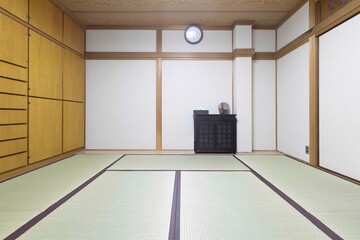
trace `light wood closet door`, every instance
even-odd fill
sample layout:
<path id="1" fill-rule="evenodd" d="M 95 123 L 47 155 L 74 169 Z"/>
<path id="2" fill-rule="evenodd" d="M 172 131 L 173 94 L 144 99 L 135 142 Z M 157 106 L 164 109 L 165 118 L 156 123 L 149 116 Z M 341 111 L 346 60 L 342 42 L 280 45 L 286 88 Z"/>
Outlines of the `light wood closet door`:
<path id="1" fill-rule="evenodd" d="M 21 19 L 27 22 L 28 20 L 28 0 L 1 0 L 0 3 L 0 7 L 15 15 Z"/>
<path id="2" fill-rule="evenodd" d="M 0 53 L 0 59 L 7 62 L 26 67 L 28 66 L 27 62 L 28 58 L 27 59 L 28 47 L 28 29 L 24 26 L 1 13 L 0 14 L 0 44 L 1 48 Z"/>
<path id="3" fill-rule="evenodd" d="M 62 48 L 58 45 L 51 41 L 32 31 L 31 30 L 30 43 L 30 52 L 29 56 L 30 60 L 29 67 L 29 95 L 33 96 L 51 98 L 58 99 L 62 99 Z"/>
<path id="4" fill-rule="evenodd" d="M 58 155 L 62 153 L 62 101 L 34 98 L 30 98 L 29 113 L 29 162 L 32 163 L 36 162 Z"/>
<path id="5" fill-rule="evenodd" d="M 83 55 L 84 54 L 85 36 L 85 31 L 75 22 L 68 16 L 64 13 L 64 30 L 63 43 L 73 49 L 79 53 Z"/>
<path id="6" fill-rule="evenodd" d="M 85 64 L 84 59 L 67 50 L 64 49 L 63 84 L 63 99 L 66 100 L 84 102 L 85 92 L 84 90 L 85 86 Z"/>
<path id="7" fill-rule="evenodd" d="M 84 103 L 68 102 L 64 101 L 64 113 L 63 146 L 63 152 L 67 152 L 79 148 L 84 147 L 84 129 L 85 125 L 84 114 Z"/>
<path id="8" fill-rule="evenodd" d="M 29 12 L 30 18 L 29 23 L 59 41 L 62 41 L 62 11 L 56 7 L 48 0 L 29 0 Z"/>

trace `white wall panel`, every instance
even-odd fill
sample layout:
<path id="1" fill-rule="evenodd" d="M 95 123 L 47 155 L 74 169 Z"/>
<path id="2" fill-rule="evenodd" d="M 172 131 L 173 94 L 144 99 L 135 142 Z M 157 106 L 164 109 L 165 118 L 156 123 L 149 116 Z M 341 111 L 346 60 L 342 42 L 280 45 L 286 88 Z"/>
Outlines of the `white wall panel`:
<path id="1" fill-rule="evenodd" d="M 89 52 L 156 52 L 156 30 L 86 30 L 86 51 Z"/>
<path id="2" fill-rule="evenodd" d="M 320 165 L 324 167 L 356 179 L 360 181 L 360 76 L 360 14 L 332 30 L 321 36 L 319 40 L 319 96 L 320 146 Z"/>
<path id="3" fill-rule="evenodd" d="M 253 46 L 256 52 L 276 52 L 276 31 L 274 30 L 253 30 Z"/>
<path id="4" fill-rule="evenodd" d="M 253 150 L 276 150 L 276 118 L 275 114 L 276 110 L 275 101 L 275 60 L 257 60 L 253 62 Z"/>
<path id="5" fill-rule="evenodd" d="M 248 25 L 239 25 L 235 27 L 233 31 L 233 49 L 247 49 L 252 48 L 252 26 Z"/>
<path id="6" fill-rule="evenodd" d="M 86 149 L 156 149 L 156 61 L 152 60 L 145 61 L 99 60 L 86 60 Z"/>
<path id="7" fill-rule="evenodd" d="M 309 29 L 309 2 L 307 2 L 293 15 L 282 25 L 278 28 L 277 33 L 277 47 L 278 51 L 280 49 L 304 33 Z"/>
<path id="8" fill-rule="evenodd" d="M 203 30 L 204 36 L 202 40 L 199 44 L 192 45 L 188 43 L 184 38 L 184 30 L 165 30 L 161 32 L 163 37 L 162 40 L 163 44 L 162 49 L 163 52 L 232 52 L 232 31 L 218 30 Z"/>
<path id="9" fill-rule="evenodd" d="M 278 150 L 285 153 L 305 161 L 309 160 L 308 156 L 305 152 L 305 146 L 309 144 L 309 44 L 306 43 L 278 60 L 277 65 L 277 83 L 278 119 Z"/>
<path id="10" fill-rule="evenodd" d="M 193 149 L 194 145 L 193 109 L 205 109 L 214 114 L 218 114 L 218 105 L 222 102 L 227 102 L 231 108 L 232 94 L 232 61 L 172 61 L 163 61 L 162 67 L 163 71 L 162 88 L 163 86 L 162 97 L 163 104 L 162 123 L 163 121 L 162 131 L 163 149 Z"/>
<path id="11" fill-rule="evenodd" d="M 237 115 L 237 152 L 250 152 L 253 150 L 252 145 L 252 80 L 252 59 L 249 57 L 239 57 L 234 60 L 234 110 Z"/>

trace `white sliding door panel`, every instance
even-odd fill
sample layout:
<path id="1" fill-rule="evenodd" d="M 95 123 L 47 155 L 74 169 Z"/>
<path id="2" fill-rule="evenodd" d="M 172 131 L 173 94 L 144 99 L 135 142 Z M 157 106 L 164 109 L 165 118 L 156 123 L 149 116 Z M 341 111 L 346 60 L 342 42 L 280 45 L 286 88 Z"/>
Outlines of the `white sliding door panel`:
<path id="1" fill-rule="evenodd" d="M 86 63 L 86 132 L 86 149 L 156 149 L 156 60 L 141 61 L 139 60 L 134 61 L 122 60 L 88 60 Z"/>
<path id="2" fill-rule="evenodd" d="M 306 43 L 278 60 L 277 65 L 277 92 L 278 96 L 277 100 L 278 114 L 277 118 L 278 122 L 278 150 L 282 152 L 308 162 L 310 157 L 305 152 L 305 146 L 309 146 L 309 44 Z"/>
<path id="3" fill-rule="evenodd" d="M 355 179 L 360 180 L 360 49 L 359 45 L 360 41 L 360 15 L 357 16 L 321 36 L 319 40 L 319 104 L 320 150 L 320 166 L 324 167 Z"/>
<path id="4" fill-rule="evenodd" d="M 232 95 L 232 61 L 172 61 L 163 61 L 162 67 L 163 71 L 162 76 L 162 81 L 163 93 L 162 100 L 163 104 L 162 109 L 162 131 L 163 149 L 193 149 L 194 140 L 193 115 L 193 110 L 198 109 L 205 109 L 214 114 L 218 114 L 218 105 L 222 102 L 227 102 L 231 109 Z"/>

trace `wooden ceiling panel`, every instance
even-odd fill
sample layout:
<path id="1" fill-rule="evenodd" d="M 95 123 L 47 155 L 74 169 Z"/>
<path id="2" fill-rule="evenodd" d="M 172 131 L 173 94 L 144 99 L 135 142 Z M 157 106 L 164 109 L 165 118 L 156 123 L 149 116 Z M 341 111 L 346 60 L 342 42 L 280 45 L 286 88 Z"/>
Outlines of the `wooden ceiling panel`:
<path id="1" fill-rule="evenodd" d="M 298 0 L 57 0 L 73 11 L 291 11 L 300 1 Z"/>
<path id="2" fill-rule="evenodd" d="M 179 12 L 163 12 L 159 13 L 149 12 L 140 14 L 132 12 L 123 13 L 109 12 L 99 12 L 95 14 L 87 12 L 77 12 L 75 15 L 88 26 L 94 27 L 98 25 L 105 26 L 142 26 L 146 27 L 157 26 L 186 25 L 194 23 L 198 24 L 206 28 L 217 27 L 229 27 L 233 25 L 235 21 L 247 21 L 250 19 L 256 19 L 256 25 L 267 26 L 273 26 L 288 14 L 285 12 L 269 12 L 265 13 L 253 12 L 244 12 L 240 13 L 236 12 Z"/>
<path id="3" fill-rule="evenodd" d="M 210 27 L 231 27 L 235 21 L 254 21 L 256 26 L 274 27 L 278 23 L 300 4 L 306 2 L 303 0 L 50 0 L 61 6 L 87 26 L 120 26 L 148 27 L 152 26 L 156 27 L 176 25 L 186 25 L 191 23 L 195 23 Z"/>

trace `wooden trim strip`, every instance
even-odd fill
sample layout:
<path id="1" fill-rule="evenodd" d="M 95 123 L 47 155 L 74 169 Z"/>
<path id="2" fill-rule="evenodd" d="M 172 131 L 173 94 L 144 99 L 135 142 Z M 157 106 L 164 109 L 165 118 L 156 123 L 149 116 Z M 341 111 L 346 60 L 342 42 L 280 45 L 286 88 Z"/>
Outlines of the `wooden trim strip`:
<path id="1" fill-rule="evenodd" d="M 147 25 L 141 26 L 121 25 L 87 25 L 87 29 L 94 29 L 92 30 L 99 29 L 108 29 L 115 30 L 113 29 L 122 30 L 184 30 L 186 29 L 188 25 L 173 25 L 155 26 L 157 25 L 151 26 L 145 26 Z M 203 30 L 232 30 L 232 26 L 201 26 Z"/>
<path id="2" fill-rule="evenodd" d="M 316 24 L 316 0 L 309 0 L 309 28 L 313 28 Z"/>
<path id="3" fill-rule="evenodd" d="M 255 51 L 252 47 L 252 49 L 235 49 L 233 52 L 233 59 L 237 58 L 238 57 L 253 57 L 255 55 Z"/>
<path id="4" fill-rule="evenodd" d="M 276 59 L 278 59 L 282 57 L 291 52 L 302 45 L 308 42 L 309 38 L 312 34 L 312 29 L 311 29 L 306 32 L 291 42 L 276 52 Z"/>
<path id="5" fill-rule="evenodd" d="M 155 60 L 160 58 L 163 59 L 182 59 L 180 60 L 189 59 L 220 60 L 232 60 L 237 57 L 254 57 L 255 53 L 254 49 L 237 49 L 231 53 L 227 53 L 219 52 L 221 53 L 203 52 L 86 52 L 85 57 L 89 60 L 135 60 L 144 60 L 153 59 Z M 267 59 L 270 57 L 273 58 L 273 53 L 268 53 L 264 54 L 260 54 L 259 58 L 263 57 Z"/>
<path id="6" fill-rule="evenodd" d="M 313 32 L 317 35 L 315 36 L 319 36 L 335 27 L 340 24 L 344 22 L 354 16 L 360 13 L 360 0 L 354 0 L 349 2 L 340 9 L 338 10 L 333 14 L 329 16 L 321 22 L 314 27 Z"/>
<path id="7" fill-rule="evenodd" d="M 274 52 L 255 52 L 253 59 L 254 60 L 276 60 L 276 53 Z"/>
<path id="8" fill-rule="evenodd" d="M 105 60 L 114 59 L 127 59 L 131 60 L 133 59 L 137 60 L 146 59 L 156 59 L 160 58 L 173 59 L 228 59 L 232 59 L 233 53 L 195 53 L 173 52 L 117 52 L 85 52 L 86 59 L 101 59 Z"/>
<path id="9" fill-rule="evenodd" d="M 162 150 L 162 60 L 158 59 L 156 65 L 156 114 L 156 150 Z"/>
<path id="10" fill-rule="evenodd" d="M 319 47 L 318 39 L 314 34 L 309 40 L 310 45 L 309 64 L 309 121 L 310 125 L 309 132 L 309 152 L 310 164 L 314 166 L 319 166 L 319 54 L 318 45 Z"/>
<path id="11" fill-rule="evenodd" d="M 162 30 L 156 30 L 156 51 L 159 52 L 157 53 L 162 52 Z"/>

